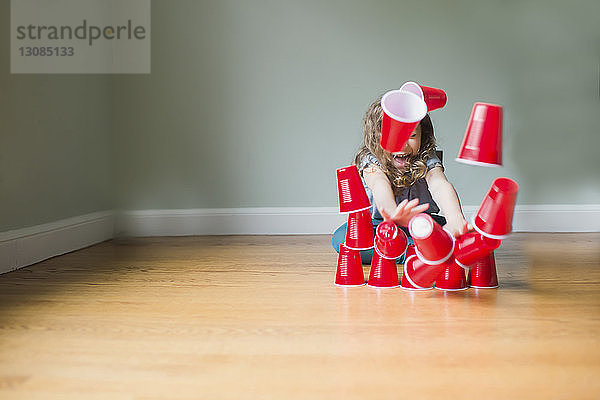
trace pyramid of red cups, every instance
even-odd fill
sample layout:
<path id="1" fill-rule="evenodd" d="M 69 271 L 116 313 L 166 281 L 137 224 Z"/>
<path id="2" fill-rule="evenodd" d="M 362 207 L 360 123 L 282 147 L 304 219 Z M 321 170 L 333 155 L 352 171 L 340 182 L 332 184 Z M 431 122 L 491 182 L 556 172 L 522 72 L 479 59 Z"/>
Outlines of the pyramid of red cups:
<path id="1" fill-rule="evenodd" d="M 340 213 L 348 214 L 345 243 L 341 244 L 338 257 L 335 284 L 345 286 L 361 286 L 366 284 L 376 288 L 387 288 L 400 287 L 407 290 L 426 290 L 434 288 L 447 291 L 463 290 L 469 288 L 497 288 L 498 284 L 494 252 L 511 232 L 518 185 L 514 180 L 504 177 L 495 179 L 471 221 L 474 230 L 455 238 L 427 214 L 423 213 L 414 216 L 407 226 L 415 244 L 409 246 L 407 236 L 394 222 L 386 220 L 379 224 L 374 232 L 371 217 L 371 206 L 356 165 L 336 169 Z M 387 92 L 382 98 L 383 117 L 381 127 L 381 146 L 388 152 L 400 151 L 417 125 L 427 112 L 445 107 L 447 94 L 441 89 L 424 86 L 414 82 L 407 82 L 400 89 Z M 502 106 L 479 102 L 474 104 L 460 150 L 456 161 L 478 166 L 502 166 Z M 360 250 L 374 249 L 368 282 L 365 282 L 361 260 Z M 399 280 L 396 261 L 405 253 L 402 276 Z"/>

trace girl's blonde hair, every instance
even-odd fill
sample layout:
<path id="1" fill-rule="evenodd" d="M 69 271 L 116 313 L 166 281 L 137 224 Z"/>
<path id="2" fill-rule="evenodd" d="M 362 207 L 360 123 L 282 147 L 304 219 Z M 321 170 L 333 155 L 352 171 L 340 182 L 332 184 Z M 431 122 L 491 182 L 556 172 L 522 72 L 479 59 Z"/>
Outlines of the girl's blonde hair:
<path id="1" fill-rule="evenodd" d="M 381 124 L 383 113 L 381 105 L 381 96 L 369 106 L 363 120 L 363 129 L 364 143 L 355 157 L 354 163 L 358 166 L 366 167 L 362 165 L 365 159 L 369 154 L 373 154 L 381 164 L 381 168 L 388 178 L 396 195 L 400 194 L 405 188 L 413 185 L 418 179 L 422 178 L 426 175 L 427 171 L 426 161 L 434 155 L 436 146 L 432 122 L 428 114 L 420 121 L 421 135 L 421 144 L 417 155 L 409 157 L 407 161 L 407 168 L 399 170 L 394 166 L 393 159 L 393 155 L 382 148 L 380 144 L 381 134 Z"/>

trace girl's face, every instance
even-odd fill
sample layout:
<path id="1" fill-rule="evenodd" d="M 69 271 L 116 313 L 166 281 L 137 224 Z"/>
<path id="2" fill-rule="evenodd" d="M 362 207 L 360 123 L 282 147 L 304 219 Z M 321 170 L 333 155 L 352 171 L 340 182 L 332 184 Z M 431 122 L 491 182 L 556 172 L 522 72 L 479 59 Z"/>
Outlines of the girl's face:
<path id="1" fill-rule="evenodd" d="M 421 128 L 420 123 L 412 133 L 404 147 L 401 152 L 396 152 L 392 153 L 394 157 L 394 164 L 396 168 L 401 169 L 405 167 L 407 163 L 409 156 L 414 156 L 418 154 L 420 148 L 421 142 Z"/>

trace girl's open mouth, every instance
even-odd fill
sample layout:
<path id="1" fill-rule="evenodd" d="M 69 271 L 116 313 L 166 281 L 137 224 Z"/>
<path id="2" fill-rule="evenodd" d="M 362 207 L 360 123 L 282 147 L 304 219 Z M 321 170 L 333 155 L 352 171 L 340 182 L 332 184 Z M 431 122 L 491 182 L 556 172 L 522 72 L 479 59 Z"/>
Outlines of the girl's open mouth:
<path id="1" fill-rule="evenodd" d="M 394 163 L 394 165 L 398 168 L 402 168 L 407 164 L 409 156 L 411 155 L 407 154 L 402 154 L 398 153 L 393 155 Z"/>

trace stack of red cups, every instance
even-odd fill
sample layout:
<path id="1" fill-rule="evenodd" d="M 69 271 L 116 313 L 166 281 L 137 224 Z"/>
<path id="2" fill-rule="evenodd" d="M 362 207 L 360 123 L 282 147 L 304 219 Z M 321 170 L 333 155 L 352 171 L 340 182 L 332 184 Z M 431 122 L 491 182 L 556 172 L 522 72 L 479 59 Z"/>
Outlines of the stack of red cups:
<path id="1" fill-rule="evenodd" d="M 394 222 L 386 220 L 378 225 L 374 244 L 374 249 L 368 285 L 372 287 L 383 288 L 398 287 L 399 283 L 396 260 L 399 257 L 406 251 L 408 244 L 408 240 L 405 233 L 397 227 Z"/>
<path id="2" fill-rule="evenodd" d="M 335 283 L 339 285 L 352 286 L 365 284 L 360 254 L 360 250 L 371 249 L 374 245 L 374 233 L 370 211 L 371 205 L 363 186 L 356 165 L 347 166 L 336 170 L 339 205 L 339 211 L 348 215 L 346 237 L 345 242 L 340 247 Z"/>
<path id="3" fill-rule="evenodd" d="M 500 246 L 501 240 L 507 237 L 512 231 L 512 223 L 518 190 L 518 184 L 512 179 L 503 177 L 495 179 L 473 219 L 472 224 L 477 233 L 471 233 L 459 238 L 455 256 L 462 266 L 471 266 L 469 281 L 470 286 L 476 288 L 498 288 L 498 281 L 495 263 L 494 250 Z"/>
<path id="4" fill-rule="evenodd" d="M 435 284 L 435 289 L 446 290 L 462 290 L 467 288 L 466 275 L 464 270 L 456 264 L 453 255 L 455 243 L 454 237 L 440 226 L 430 215 L 423 213 L 413 217 L 409 223 L 409 230 L 416 246 L 416 258 L 409 260 L 405 265 L 405 274 L 411 283 L 419 288 L 430 288 Z"/>

